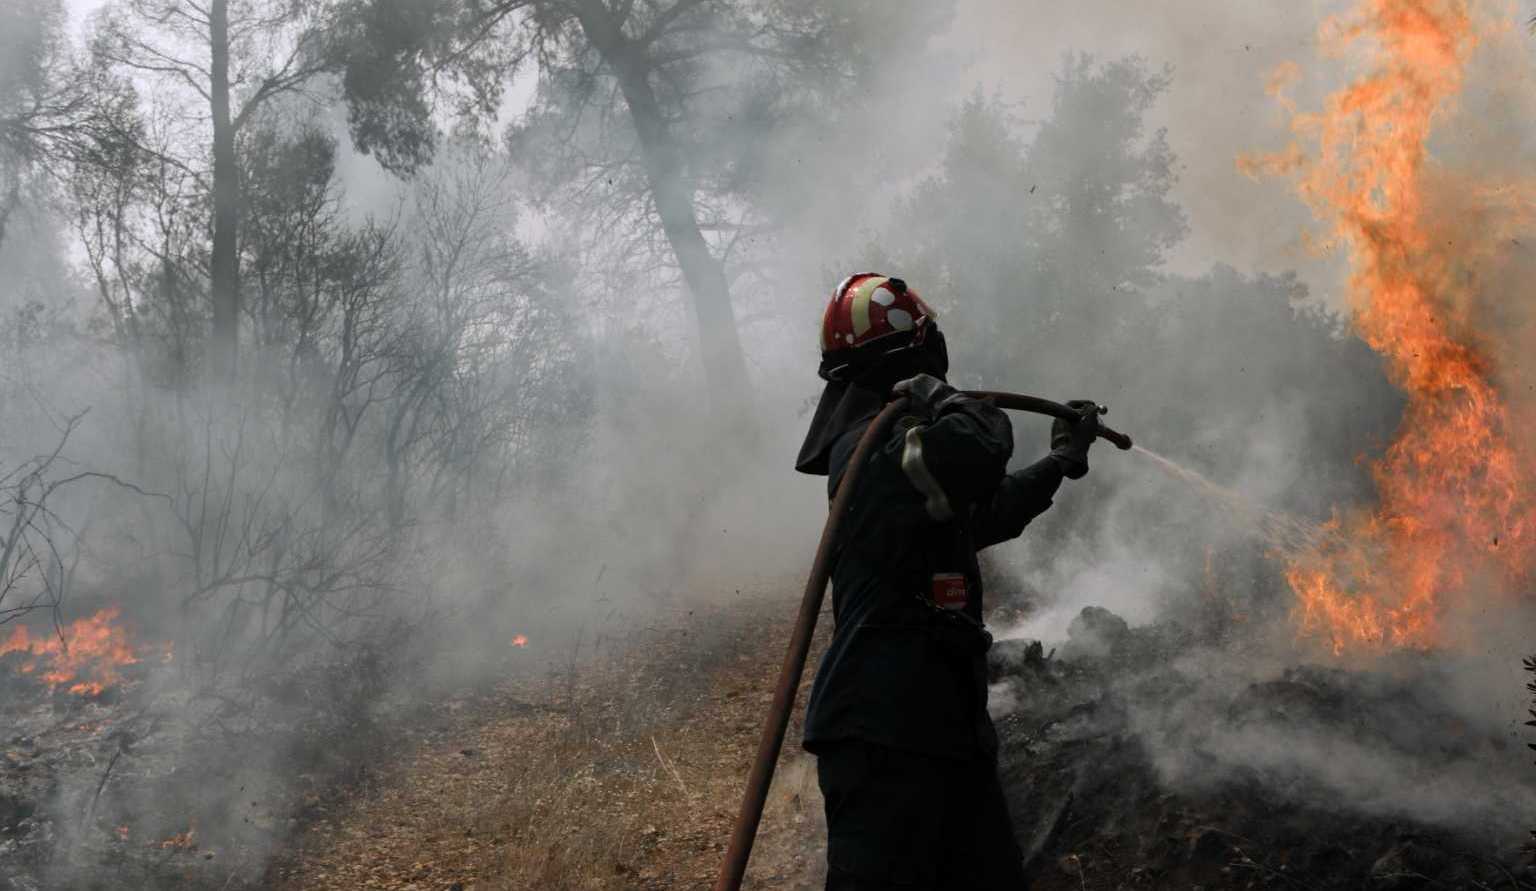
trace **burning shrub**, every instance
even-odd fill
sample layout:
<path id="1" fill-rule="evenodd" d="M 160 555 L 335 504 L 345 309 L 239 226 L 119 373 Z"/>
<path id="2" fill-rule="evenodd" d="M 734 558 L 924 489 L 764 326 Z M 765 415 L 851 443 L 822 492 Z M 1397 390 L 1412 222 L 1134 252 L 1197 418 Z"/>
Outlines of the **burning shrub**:
<path id="1" fill-rule="evenodd" d="M 0 656 L 13 653 L 22 654 L 18 670 L 23 674 L 35 675 L 52 690 L 64 686 L 70 693 L 91 696 L 99 695 L 122 680 L 121 670 L 140 661 L 138 652 L 129 642 L 126 629 L 118 622 L 120 609 L 110 607 L 60 628 L 55 636 L 34 635 L 24 626 L 17 626 L 0 645 Z"/>
<path id="2" fill-rule="evenodd" d="M 1529 185 L 1488 181 L 1484 170 L 1449 171 L 1435 165 L 1429 140 L 1465 88 L 1474 54 L 1486 34 L 1474 7 L 1461 0 L 1433 0 L 1406 6 L 1367 0 L 1349 14 L 1326 21 L 1322 30 L 1341 47 L 1357 48 L 1368 61 L 1369 71 L 1330 96 L 1321 112 L 1301 114 L 1283 93 L 1301 72 L 1293 63 L 1278 72 L 1271 88 L 1293 115 L 1294 142 L 1283 152 L 1243 161 L 1248 172 L 1295 175 L 1299 193 L 1328 231 L 1324 237 L 1347 248 L 1351 266 L 1348 290 L 1352 328 L 1386 360 L 1389 377 L 1408 399 L 1404 414 L 1390 447 L 1371 464 L 1379 502 L 1373 510 L 1337 511 L 1331 531 L 1316 547 L 1292 555 L 1286 576 L 1298 600 L 1297 618 L 1303 632 L 1318 637 L 1336 653 L 1348 649 L 1437 645 L 1445 642 L 1444 615 L 1456 598 L 1490 587 L 1495 594 L 1519 591 L 1531 568 L 1533 454 L 1520 430 L 1521 392 L 1504 385 L 1496 334 L 1477 325 L 1480 304 L 1504 300 L 1494 287 L 1504 245 L 1528 226 Z"/>

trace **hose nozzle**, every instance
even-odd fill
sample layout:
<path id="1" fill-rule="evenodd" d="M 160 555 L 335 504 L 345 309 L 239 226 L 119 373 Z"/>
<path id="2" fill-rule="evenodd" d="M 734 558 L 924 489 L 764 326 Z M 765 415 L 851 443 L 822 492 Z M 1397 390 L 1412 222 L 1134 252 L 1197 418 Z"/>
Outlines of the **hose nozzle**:
<path id="1" fill-rule="evenodd" d="M 1064 404 L 1028 395 L 990 391 L 967 391 L 966 395 L 976 398 L 989 399 L 1002 408 L 1042 414 L 1070 421 L 1081 419 L 1081 413 Z M 1122 450 L 1129 450 L 1134 445 L 1130 437 L 1101 424 L 1098 430 L 1098 438 L 1107 440 Z M 1108 405 L 1097 405 L 1097 411 L 1100 416 L 1108 414 Z"/>

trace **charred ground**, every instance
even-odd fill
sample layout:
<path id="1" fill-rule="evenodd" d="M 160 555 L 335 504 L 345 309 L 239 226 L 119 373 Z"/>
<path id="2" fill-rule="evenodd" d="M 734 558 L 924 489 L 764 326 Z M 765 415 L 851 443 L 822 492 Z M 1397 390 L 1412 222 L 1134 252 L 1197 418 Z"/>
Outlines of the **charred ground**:
<path id="1" fill-rule="evenodd" d="M 129 665 L 122 685 L 94 698 L 54 691 L 0 659 L 9 735 L 0 766 L 0 856 L 10 888 L 680 889 L 709 887 L 719 863 L 788 631 L 789 601 L 766 593 L 723 608 L 699 600 L 674 599 L 666 623 L 608 633 L 559 651 L 509 650 L 502 681 L 414 699 L 370 698 L 361 679 L 347 696 L 342 670 L 273 680 L 287 691 L 286 708 L 254 712 L 218 699 L 166 700 L 154 676 L 175 670 L 168 663 Z M 1058 647 L 1020 638 L 1000 641 L 992 655 L 993 701 L 1002 742 L 1001 769 L 1036 885 L 1044 889 L 1187 888 L 1534 888 L 1536 871 L 1521 844 L 1535 786 L 1520 735 L 1481 730 L 1438 689 L 1436 657 L 1421 653 L 1363 671 L 1304 661 L 1212 682 L 1207 655 L 1265 661 L 1260 648 L 1240 630 L 1193 629 L 1169 622 L 1134 628 L 1104 609 L 1087 608 Z M 782 758 L 748 887 L 818 888 L 824 839 L 813 761 L 791 745 Z M 1341 765 L 1331 773 L 1310 760 L 1263 754 L 1235 763 L 1230 742 L 1255 733 L 1286 747 L 1325 736 Z M 292 782 L 248 786 L 236 764 L 268 777 L 259 759 L 280 751 Z M 1381 763 L 1395 786 L 1374 788 L 1371 771 L 1342 763 L 1364 752 Z M 1461 786 L 1447 809 L 1414 811 L 1416 784 L 1427 802 L 1445 801 L 1445 783 Z M 993 621 L 1018 620 L 1018 608 Z"/>
<path id="2" fill-rule="evenodd" d="M 1536 786 L 1520 762 L 1521 739 L 1511 733 L 1476 730 L 1436 692 L 1433 659 L 1366 672 L 1302 663 L 1253 680 L 1212 685 L 1204 662 L 1186 660 L 1190 649 L 1212 646 L 1174 625 L 1132 628 L 1105 611 L 1089 608 L 1076 621 L 1062 655 L 1045 659 L 1037 642 L 1007 641 L 994 659 L 995 680 L 1013 705 L 1000 720 L 1003 777 L 1012 795 L 1021 838 L 1029 843 L 1041 888 L 1528 888 L 1536 881 L 1519 829 Z M 1229 739 L 1261 734 L 1283 749 L 1325 734 L 1339 763 L 1333 773 L 1301 758 L 1276 757 L 1255 745 L 1252 761 L 1234 761 Z M 1441 784 L 1448 775 L 1467 779 L 1456 812 L 1414 808 L 1414 784 Z M 1378 779 L 1348 762 L 1363 756 L 1390 766 L 1389 788 L 1372 788 Z"/>

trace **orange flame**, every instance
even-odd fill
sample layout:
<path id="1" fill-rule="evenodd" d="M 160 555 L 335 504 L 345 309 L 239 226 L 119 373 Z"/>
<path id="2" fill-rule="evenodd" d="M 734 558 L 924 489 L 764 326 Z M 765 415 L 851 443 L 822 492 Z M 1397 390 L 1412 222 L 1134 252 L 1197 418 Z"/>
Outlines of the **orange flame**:
<path id="1" fill-rule="evenodd" d="M 527 636 L 520 633 L 513 636 L 511 642 L 512 646 L 520 648 L 527 646 L 528 642 Z"/>
<path id="2" fill-rule="evenodd" d="M 1528 463 L 1515 449 L 1507 406 L 1493 382 L 1490 350 L 1470 329 L 1464 311 L 1471 286 L 1464 247 L 1447 243 L 1443 222 L 1427 212 L 1431 189 L 1444 183 L 1426 147 L 1432 130 L 1463 86 L 1470 57 L 1478 42 L 1468 0 L 1362 0 L 1350 19 L 1331 19 L 1323 25 L 1323 39 L 1370 53 L 1370 72 L 1328 97 L 1321 113 L 1294 115 L 1291 127 L 1299 140 L 1280 153 L 1238 162 L 1247 173 L 1294 174 L 1300 195 L 1348 251 L 1351 268 L 1348 289 L 1353 326 L 1367 343 L 1386 358 L 1389 375 L 1408 397 L 1404 418 L 1389 449 L 1371 465 L 1380 500 L 1376 511 L 1336 515 L 1315 548 L 1291 556 L 1286 575 L 1298 599 L 1296 617 L 1303 634 L 1321 636 L 1337 654 L 1350 647 L 1429 646 L 1438 642 L 1447 600 L 1491 579 L 1507 591 L 1529 567 L 1535 515 L 1528 500 Z M 1270 81 L 1277 91 L 1296 76 L 1290 67 Z"/>
<path id="3" fill-rule="evenodd" d="M 52 689 L 67 685 L 69 692 L 82 695 L 97 695 L 121 681 L 120 669 L 139 661 L 123 627 L 115 623 L 120 614 L 119 608 L 111 607 L 64 626 L 61 640 L 58 635 L 33 636 L 25 626 L 17 626 L 0 645 L 0 656 L 10 653 L 26 654 L 18 670 L 27 674 L 35 673 Z"/>

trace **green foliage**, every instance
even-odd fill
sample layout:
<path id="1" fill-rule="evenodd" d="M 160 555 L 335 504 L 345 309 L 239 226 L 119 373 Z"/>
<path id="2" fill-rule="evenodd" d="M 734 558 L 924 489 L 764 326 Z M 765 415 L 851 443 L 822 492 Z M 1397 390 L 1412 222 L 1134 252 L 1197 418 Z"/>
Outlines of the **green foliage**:
<path id="1" fill-rule="evenodd" d="M 437 133 L 432 117 L 431 71 L 456 34 L 460 4 L 454 0 L 360 0 L 344 6 L 336 38 L 329 45 L 342 70 L 342 85 L 347 102 L 349 127 L 357 149 L 373 156 L 388 170 L 408 174 L 429 161 L 437 147 Z"/>
<path id="2" fill-rule="evenodd" d="M 598 47 L 582 25 L 578 4 L 522 0 L 460 5 L 449 0 L 353 0 L 345 6 L 332 51 L 340 63 L 353 142 L 395 173 L 411 173 L 433 158 L 448 111 L 473 127 L 495 118 L 505 82 L 529 59 L 537 59 L 539 86 L 532 108 L 508 129 L 509 144 L 545 195 L 561 194 L 568 210 L 584 209 L 600 217 L 622 209 L 625 225 L 645 221 L 650 186 L 641 163 L 628 98 L 615 82 L 615 65 L 642 69 L 658 104 L 666 163 L 676 163 L 698 197 L 707 231 L 738 227 L 752 204 L 773 203 L 774 185 L 786 181 L 781 134 L 827 126 L 895 46 L 914 45 L 946 23 L 953 3 L 859 1 L 831 4 L 809 0 L 680 0 L 669 3 L 610 4 L 622 44 Z"/>

